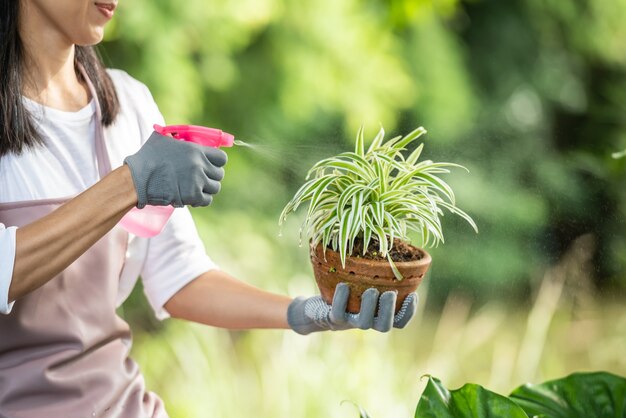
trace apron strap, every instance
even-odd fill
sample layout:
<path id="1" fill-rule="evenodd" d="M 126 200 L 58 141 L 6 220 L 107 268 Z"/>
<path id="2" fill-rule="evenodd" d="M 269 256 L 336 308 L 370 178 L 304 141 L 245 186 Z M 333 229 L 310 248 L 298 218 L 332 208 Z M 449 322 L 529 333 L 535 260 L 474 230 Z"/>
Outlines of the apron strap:
<path id="1" fill-rule="evenodd" d="M 93 84 L 89 78 L 83 66 L 79 63 L 77 63 L 77 67 L 85 82 L 95 103 L 96 111 L 96 123 L 95 142 L 98 173 L 100 179 L 107 175 L 112 169 L 105 141 L 104 133 L 104 129 L 102 125 L 102 116 L 101 107 L 98 98 L 97 92 Z"/>

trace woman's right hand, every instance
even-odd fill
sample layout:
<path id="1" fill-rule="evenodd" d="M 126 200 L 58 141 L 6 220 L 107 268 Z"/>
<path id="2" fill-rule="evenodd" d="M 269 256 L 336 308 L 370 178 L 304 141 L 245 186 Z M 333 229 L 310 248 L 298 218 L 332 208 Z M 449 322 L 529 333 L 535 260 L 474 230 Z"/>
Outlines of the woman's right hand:
<path id="1" fill-rule="evenodd" d="M 219 149 L 176 140 L 170 137 L 154 132 L 137 153 L 126 158 L 124 162 L 130 169 L 137 195 L 137 207 L 142 209 L 145 205 L 182 207 L 186 205 L 197 206 L 208 206 L 212 201 L 213 196 L 220 191 L 220 182 L 224 176 L 223 166 L 227 163 L 227 156 L 225 152 Z"/>

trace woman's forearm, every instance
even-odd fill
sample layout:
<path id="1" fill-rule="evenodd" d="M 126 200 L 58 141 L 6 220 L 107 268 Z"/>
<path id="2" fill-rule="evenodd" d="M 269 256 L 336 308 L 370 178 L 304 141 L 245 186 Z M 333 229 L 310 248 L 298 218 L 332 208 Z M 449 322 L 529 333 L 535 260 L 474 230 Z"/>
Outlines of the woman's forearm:
<path id="1" fill-rule="evenodd" d="M 62 271 L 74 261 L 118 223 L 125 213 L 136 205 L 137 198 L 130 171 L 127 166 L 124 165 L 112 172 L 96 184 L 43 218 L 17 229 L 16 236 L 16 253 L 13 274 L 9 292 L 9 301 L 16 300 L 41 286 Z"/>
<path id="2" fill-rule="evenodd" d="M 222 271 L 213 270 L 203 274 L 183 288 L 166 303 L 165 308 L 173 317 L 188 320 L 213 326 L 231 329 L 272 328 L 288 328 L 287 317 L 287 309 L 292 299 L 288 297 L 267 292 L 240 281 Z"/>

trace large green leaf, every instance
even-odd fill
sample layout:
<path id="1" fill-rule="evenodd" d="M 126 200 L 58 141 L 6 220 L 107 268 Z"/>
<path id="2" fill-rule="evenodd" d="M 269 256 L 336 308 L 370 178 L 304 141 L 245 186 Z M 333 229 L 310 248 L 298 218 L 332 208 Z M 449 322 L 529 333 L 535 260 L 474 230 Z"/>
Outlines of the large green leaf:
<path id="1" fill-rule="evenodd" d="M 575 373 L 564 378 L 545 382 L 537 385 L 527 384 L 519 387 L 512 392 L 510 398 L 523 408 L 530 417 L 560 418 L 579 418 L 583 417 L 604 418 L 626 418 L 626 379 L 606 372 L 594 372 L 592 373 Z"/>
<path id="2" fill-rule="evenodd" d="M 509 399 L 475 384 L 467 384 L 459 389 L 450 391 L 444 387 L 437 378 L 429 376 L 429 380 L 426 388 L 422 394 L 415 413 L 415 418 L 527 418 L 526 414 L 522 408 Z"/>

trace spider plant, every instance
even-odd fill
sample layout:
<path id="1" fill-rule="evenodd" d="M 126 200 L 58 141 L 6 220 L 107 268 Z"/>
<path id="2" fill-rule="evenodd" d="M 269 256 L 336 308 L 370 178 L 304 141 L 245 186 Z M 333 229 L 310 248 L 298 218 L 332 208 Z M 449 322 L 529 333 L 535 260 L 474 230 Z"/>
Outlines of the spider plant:
<path id="1" fill-rule="evenodd" d="M 413 231 L 419 234 L 423 246 L 435 246 L 444 241 L 441 220 L 445 209 L 463 218 L 477 231 L 476 225 L 470 216 L 456 206 L 453 190 L 439 175 L 449 173 L 452 167 L 465 168 L 457 164 L 426 160 L 418 161 L 422 153 L 423 142 L 405 157 L 406 149 L 427 131 L 421 126 L 404 137 L 400 136 L 384 141 L 385 132 L 382 127 L 366 151 L 362 126 L 356 136 L 355 152 L 347 152 L 319 161 L 309 171 L 304 184 L 287 204 L 280 215 L 279 225 L 286 221 L 287 216 L 305 202 L 309 202 L 308 212 L 300 231 L 300 240 L 310 241 L 313 247 L 321 243 L 324 249 L 329 246 L 340 254 L 341 262 L 344 267 L 347 256 L 353 254 L 355 239 L 363 240 L 363 255 L 367 252 L 370 241 L 377 242 L 379 255 L 387 258 L 397 278 L 401 280 L 401 275 L 395 266 L 390 254 L 395 237 L 410 242 L 407 233 Z"/>

